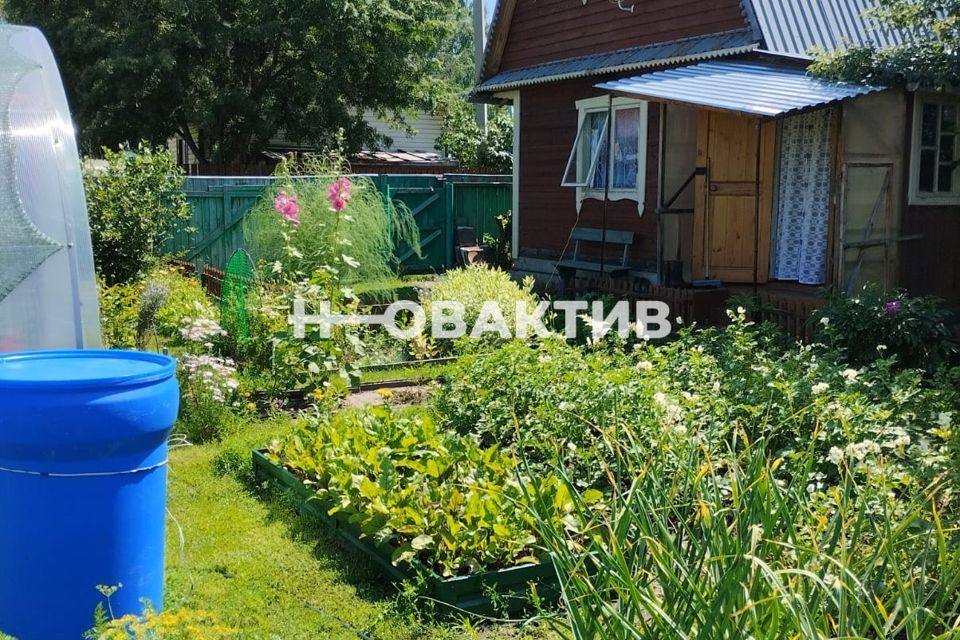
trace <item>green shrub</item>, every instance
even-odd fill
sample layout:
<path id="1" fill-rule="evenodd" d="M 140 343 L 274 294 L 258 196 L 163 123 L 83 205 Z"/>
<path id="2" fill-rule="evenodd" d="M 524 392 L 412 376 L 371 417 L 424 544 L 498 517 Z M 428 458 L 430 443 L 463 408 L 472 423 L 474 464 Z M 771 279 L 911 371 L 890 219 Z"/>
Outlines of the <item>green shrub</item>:
<path id="1" fill-rule="evenodd" d="M 498 228 L 495 234 L 485 233 L 483 239 L 484 244 L 488 245 L 490 251 L 493 265 L 503 270 L 508 271 L 512 269 L 513 262 L 512 241 L 512 212 L 508 210 L 496 217 Z"/>
<path id="2" fill-rule="evenodd" d="M 217 318 L 218 312 L 197 278 L 185 275 L 179 267 L 164 265 L 150 270 L 145 280 L 146 285 L 160 287 L 165 293 L 165 301 L 156 314 L 154 322 L 157 334 L 169 340 L 179 341 L 185 321 L 200 318 Z"/>
<path id="3" fill-rule="evenodd" d="M 146 349 L 149 334 L 154 334 L 163 340 L 157 347 L 167 344 L 186 344 L 181 332 L 192 320 L 200 318 L 212 320 L 216 317 L 216 310 L 197 279 L 184 275 L 180 268 L 169 266 L 157 266 L 150 270 L 142 280 L 112 285 L 99 281 L 101 323 L 103 339 L 106 346 L 118 349 Z"/>
<path id="4" fill-rule="evenodd" d="M 238 413 L 243 409 L 240 394 L 240 385 L 234 361 L 206 353 L 198 355 L 182 354 L 178 359 L 178 378 L 181 394 L 180 411 L 175 431 L 185 436 L 192 442 L 200 443 L 217 439 L 227 434 L 236 426 Z"/>
<path id="5" fill-rule="evenodd" d="M 474 441 L 438 427 L 429 413 L 422 411 L 395 412 L 385 406 L 361 411 L 350 411 L 319 419 L 314 425 L 270 447 L 270 457 L 308 483 L 329 513 L 350 522 L 365 537 L 393 548 L 394 563 L 405 563 L 416 559 L 443 576 L 463 575 L 537 561 L 541 556 L 523 500 L 517 459 L 499 451 L 498 447 L 481 448 Z M 556 519 L 569 515 L 570 505 L 554 480 L 525 478 L 526 486 L 535 486 L 554 500 Z"/>
<path id="6" fill-rule="evenodd" d="M 433 308 L 436 302 L 458 303 L 464 307 L 464 319 L 468 331 L 473 331 L 485 302 L 491 301 L 497 303 L 511 335 L 515 332 L 516 304 L 523 304 L 529 314 L 533 314 L 539 302 L 532 290 L 534 280 L 528 279 L 521 286 L 512 280 L 509 273 L 481 264 L 448 271 L 435 282 L 422 296 L 427 323 L 426 334 L 431 332 Z M 456 340 L 456 348 L 463 352 L 502 343 L 503 339 L 495 333 L 486 332 L 480 340 L 467 337 Z M 451 349 L 448 339 L 441 343 Z"/>
<path id="7" fill-rule="evenodd" d="M 389 304 L 401 300 L 418 300 L 419 294 L 415 281 L 399 278 L 391 278 L 386 280 L 369 282 L 361 282 L 353 286 L 353 291 L 362 304 L 366 305 Z"/>
<path id="8" fill-rule="evenodd" d="M 460 98 L 448 106 L 443 118 L 441 134 L 437 140 L 437 148 L 446 154 L 457 159 L 464 166 L 489 168 L 504 174 L 510 174 L 513 169 L 513 119 L 507 108 L 491 108 L 487 129 L 482 129 L 477 125 L 475 113 L 472 107 Z"/>
<path id="9" fill-rule="evenodd" d="M 465 436 L 523 451 L 534 473 L 560 474 L 583 522 L 574 527 L 555 522 L 551 497 L 527 491 L 539 535 L 557 563 L 574 637 L 591 638 L 672 637 L 825 637 L 902 638 L 949 637 L 960 608 L 952 595 L 960 584 L 960 553 L 956 549 L 958 514 L 955 504 L 960 371 L 942 370 L 932 379 L 883 359 L 855 370 L 835 353 L 797 344 L 784 349 L 784 336 L 768 325 L 756 327 L 737 311 L 727 329 L 680 330 L 669 343 L 640 345 L 628 354 L 605 348 L 583 349 L 554 340 L 508 343 L 496 351 L 463 357 L 442 385 L 434 406 L 441 419 Z M 606 496 L 606 508 L 597 508 L 597 488 Z"/>
<path id="10" fill-rule="evenodd" d="M 836 478 L 836 467 L 827 460 L 834 448 L 843 452 L 865 442 L 877 443 L 902 471 L 898 481 L 898 490 L 915 491 L 939 473 L 950 470 L 951 425 L 960 411 L 955 384 L 946 378 L 931 385 L 914 370 L 896 371 L 885 360 L 856 370 L 829 354 L 798 345 L 783 351 L 782 337 L 769 326 L 757 327 L 737 315 L 733 324 L 725 329 L 680 330 L 673 341 L 662 345 L 641 345 L 629 354 L 599 349 L 587 350 L 552 340 L 535 343 L 512 342 L 491 353 L 466 356 L 453 366 L 438 391 L 433 405 L 449 426 L 462 434 L 479 437 L 481 443 L 517 447 L 539 468 L 551 468 L 559 452 L 563 467 L 581 484 L 605 483 L 600 463 L 613 455 L 603 438 L 623 424 L 653 440 L 666 430 L 684 438 L 696 438 L 711 449 L 728 441 L 737 427 L 753 438 L 765 437 L 775 454 L 794 454 L 814 431 L 819 433 L 815 454 L 820 463 L 809 480 L 814 487 L 822 487 Z"/>
<path id="11" fill-rule="evenodd" d="M 600 352 L 586 352 L 559 339 L 551 339 L 539 343 L 514 340 L 491 352 L 466 355 L 454 364 L 437 392 L 434 402 L 435 409 L 448 425 L 460 433 L 479 437 L 482 445 L 521 446 L 524 455 L 540 468 L 548 468 L 559 459 L 583 480 L 596 480 L 601 470 L 596 463 L 601 433 L 619 418 L 628 415 L 636 418 L 641 407 L 637 381 L 626 357 Z"/>
<path id="12" fill-rule="evenodd" d="M 105 348 L 118 349 L 133 349 L 137 347 L 138 322 L 140 301 L 144 288 L 142 282 L 134 282 L 111 285 L 107 285 L 102 279 L 98 279 L 99 304 L 102 340 Z"/>
<path id="13" fill-rule="evenodd" d="M 108 285 L 135 281 L 145 274 L 165 240 L 169 237 L 178 221 L 189 218 L 189 208 L 182 188 L 183 174 L 172 155 L 163 147 L 153 148 L 141 142 L 135 151 L 123 146 L 117 150 L 104 149 L 105 169 L 89 169 L 83 175 L 95 261 L 98 272 Z"/>
<path id="14" fill-rule="evenodd" d="M 859 366 L 886 358 L 896 358 L 900 367 L 933 370 L 956 354 L 957 345 L 947 324 L 950 315 L 939 299 L 931 297 L 911 297 L 902 291 L 886 294 L 877 285 L 868 285 L 855 295 L 831 294 L 827 305 L 813 315 L 812 321 L 816 323 L 818 340 L 843 354 L 849 364 Z"/>

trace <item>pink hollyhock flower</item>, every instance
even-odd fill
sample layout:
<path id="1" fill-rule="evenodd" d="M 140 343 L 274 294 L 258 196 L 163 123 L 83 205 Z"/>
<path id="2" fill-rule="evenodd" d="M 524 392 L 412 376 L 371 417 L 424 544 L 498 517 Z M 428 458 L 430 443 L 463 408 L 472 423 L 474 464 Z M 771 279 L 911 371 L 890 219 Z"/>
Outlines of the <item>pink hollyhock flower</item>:
<path id="1" fill-rule="evenodd" d="M 340 177 L 338 183 L 340 188 L 341 198 L 346 201 L 350 200 L 351 196 L 350 190 L 352 189 L 352 184 L 346 177 Z"/>
<path id="2" fill-rule="evenodd" d="M 298 200 L 296 194 L 288 195 L 285 191 L 281 189 L 275 199 L 274 206 L 277 211 L 282 214 L 284 218 L 294 226 L 299 226 L 300 223 L 298 218 L 299 212 Z"/>
<path id="3" fill-rule="evenodd" d="M 352 187 L 352 183 L 346 178 L 340 177 L 329 186 L 328 191 L 328 200 L 330 201 L 332 210 L 338 213 L 342 212 L 346 208 L 347 204 L 351 197 L 350 191 Z"/>

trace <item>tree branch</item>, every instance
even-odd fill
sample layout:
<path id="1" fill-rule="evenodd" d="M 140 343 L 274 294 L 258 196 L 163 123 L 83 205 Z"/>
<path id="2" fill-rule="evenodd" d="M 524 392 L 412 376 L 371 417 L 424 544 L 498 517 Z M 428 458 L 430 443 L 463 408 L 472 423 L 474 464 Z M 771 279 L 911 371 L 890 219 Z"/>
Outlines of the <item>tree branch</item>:
<path id="1" fill-rule="evenodd" d="M 176 131 L 185 142 L 197 159 L 200 164 L 208 164 L 208 160 L 201 151 L 194 138 L 190 130 L 189 125 L 182 124 L 178 126 L 177 131 Z"/>

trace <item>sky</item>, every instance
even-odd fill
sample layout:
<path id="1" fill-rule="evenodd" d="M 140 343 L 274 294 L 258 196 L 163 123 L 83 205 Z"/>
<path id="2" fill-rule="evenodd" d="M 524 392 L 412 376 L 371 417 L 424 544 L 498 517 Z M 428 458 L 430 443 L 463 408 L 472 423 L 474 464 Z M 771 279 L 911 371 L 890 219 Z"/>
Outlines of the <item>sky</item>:
<path id="1" fill-rule="evenodd" d="M 483 0 L 485 7 L 485 15 L 486 21 L 488 25 L 491 23 L 497 2 L 497 0 Z M 467 6 L 472 8 L 473 4 L 473 0 L 463 0 Z"/>

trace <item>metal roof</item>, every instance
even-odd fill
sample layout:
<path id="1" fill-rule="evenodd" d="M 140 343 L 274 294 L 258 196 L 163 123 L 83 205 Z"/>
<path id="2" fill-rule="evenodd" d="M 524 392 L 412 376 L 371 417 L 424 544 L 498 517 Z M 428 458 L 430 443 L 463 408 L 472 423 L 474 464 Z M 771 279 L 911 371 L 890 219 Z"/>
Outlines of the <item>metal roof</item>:
<path id="1" fill-rule="evenodd" d="M 767 49 L 772 52 L 792 55 L 807 56 L 812 48 L 819 48 L 829 50 L 840 48 L 849 43 L 858 44 L 873 43 L 879 46 L 888 46 L 902 43 L 906 35 L 901 31 L 883 28 L 874 20 L 863 14 L 878 4 L 877 0 L 744 0 L 749 17 L 754 20 Z"/>
<path id="2" fill-rule="evenodd" d="M 757 40 L 749 29 L 744 29 L 703 36 L 689 38 L 635 48 L 623 49 L 606 53 L 562 60 L 520 69 L 500 72 L 482 82 L 477 88 L 476 92 L 493 92 L 553 81 L 604 74 L 636 70 L 649 67 L 683 63 L 749 52 L 757 48 Z"/>
<path id="3" fill-rule="evenodd" d="M 616 93 L 660 101 L 675 102 L 769 118 L 782 117 L 792 112 L 809 109 L 876 91 L 883 88 L 831 82 L 809 76 L 803 69 L 761 62 L 743 61 L 717 61 L 704 63 L 598 84 L 598 88 Z"/>

